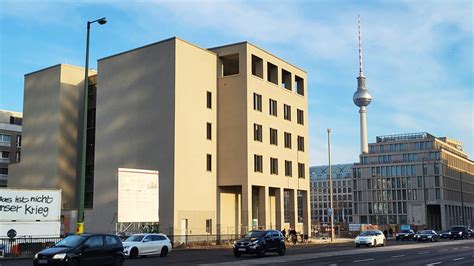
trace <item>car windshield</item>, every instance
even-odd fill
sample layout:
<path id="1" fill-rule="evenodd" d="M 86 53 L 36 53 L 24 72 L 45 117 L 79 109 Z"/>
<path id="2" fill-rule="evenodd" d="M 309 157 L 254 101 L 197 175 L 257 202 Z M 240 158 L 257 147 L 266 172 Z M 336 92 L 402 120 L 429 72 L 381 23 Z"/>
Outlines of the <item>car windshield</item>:
<path id="1" fill-rule="evenodd" d="M 373 236 L 377 233 L 374 231 L 364 231 L 360 233 L 359 236 Z"/>
<path id="2" fill-rule="evenodd" d="M 55 244 L 56 247 L 75 247 L 79 245 L 86 237 L 85 236 L 77 235 L 72 235 L 67 237 Z"/>
<path id="3" fill-rule="evenodd" d="M 257 238 L 262 237 L 265 233 L 265 231 L 251 231 L 244 236 L 246 238 Z"/>
<path id="4" fill-rule="evenodd" d="M 465 227 L 454 227 L 453 226 L 452 231 L 464 231 L 465 229 Z"/>
<path id="5" fill-rule="evenodd" d="M 399 232 L 404 233 L 410 233 L 410 230 L 402 230 Z"/>
<path id="6" fill-rule="evenodd" d="M 138 242 L 142 241 L 142 240 L 144 236 L 145 235 L 133 235 L 129 237 L 123 242 Z"/>
<path id="7" fill-rule="evenodd" d="M 428 230 L 424 230 L 426 231 L 421 231 L 421 234 L 432 234 L 432 232 Z"/>

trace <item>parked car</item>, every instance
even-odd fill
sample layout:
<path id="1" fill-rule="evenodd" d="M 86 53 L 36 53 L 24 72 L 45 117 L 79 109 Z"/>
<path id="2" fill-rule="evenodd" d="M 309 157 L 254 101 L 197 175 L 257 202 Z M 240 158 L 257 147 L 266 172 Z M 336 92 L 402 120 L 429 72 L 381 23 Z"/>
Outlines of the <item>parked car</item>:
<path id="1" fill-rule="evenodd" d="M 460 225 L 456 225 L 458 226 L 453 226 L 450 231 L 451 235 L 450 239 L 459 239 L 457 238 L 463 239 L 467 239 L 469 238 L 469 234 L 468 227 L 466 226 Z"/>
<path id="2" fill-rule="evenodd" d="M 411 230 L 402 230 L 398 233 L 396 235 L 396 239 L 397 241 L 402 240 L 413 240 L 415 235 L 415 233 L 414 231 L 410 229 Z"/>
<path id="3" fill-rule="evenodd" d="M 152 255 L 159 255 L 163 257 L 168 255 L 168 254 L 172 249 L 171 241 L 166 235 L 162 234 L 153 234 L 135 234 L 127 238 L 123 243 L 125 256 L 132 258 L 136 258 L 137 256 Z"/>
<path id="4" fill-rule="evenodd" d="M 239 257 L 243 254 L 256 254 L 257 256 L 261 256 L 270 251 L 277 252 L 281 256 L 285 255 L 286 249 L 284 238 L 281 232 L 276 230 L 255 230 L 251 231 L 242 238 L 234 242 L 233 248 L 233 252 L 235 257 Z"/>
<path id="5" fill-rule="evenodd" d="M 451 239 L 451 232 L 449 231 L 445 231 L 441 233 L 440 236 L 441 239 Z"/>
<path id="6" fill-rule="evenodd" d="M 123 265 L 124 258 L 122 242 L 120 240 L 116 235 L 106 234 L 84 234 L 80 235 L 72 235 L 65 238 L 54 245 L 41 251 L 34 256 L 33 265 L 66 265 L 70 266 L 89 265 L 100 265 L 111 264 L 115 266 L 119 266 Z"/>
<path id="7" fill-rule="evenodd" d="M 368 231 L 363 231 L 356 237 L 355 242 L 355 246 L 358 247 L 361 245 L 367 245 L 365 246 L 375 247 L 378 245 L 386 246 L 386 239 L 383 233 L 379 230 L 370 230 Z"/>
<path id="8" fill-rule="evenodd" d="M 470 237 L 474 237 L 474 229 L 473 229 L 469 227 L 468 226 L 469 236 Z"/>
<path id="9" fill-rule="evenodd" d="M 422 230 L 416 234 L 416 240 L 420 242 L 424 241 L 428 241 L 435 242 L 439 241 L 440 237 L 434 230 Z"/>

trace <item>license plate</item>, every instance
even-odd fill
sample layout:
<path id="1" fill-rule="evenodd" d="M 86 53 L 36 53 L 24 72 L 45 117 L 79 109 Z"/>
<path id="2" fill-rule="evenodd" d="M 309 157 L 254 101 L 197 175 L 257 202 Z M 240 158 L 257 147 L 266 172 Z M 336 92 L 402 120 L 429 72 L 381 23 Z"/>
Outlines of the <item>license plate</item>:
<path id="1" fill-rule="evenodd" d="M 246 251 L 246 249 L 244 248 L 239 248 L 238 251 Z"/>
<path id="2" fill-rule="evenodd" d="M 48 260 L 44 259 L 40 259 L 39 261 L 38 259 L 38 264 L 47 264 L 48 262 Z"/>

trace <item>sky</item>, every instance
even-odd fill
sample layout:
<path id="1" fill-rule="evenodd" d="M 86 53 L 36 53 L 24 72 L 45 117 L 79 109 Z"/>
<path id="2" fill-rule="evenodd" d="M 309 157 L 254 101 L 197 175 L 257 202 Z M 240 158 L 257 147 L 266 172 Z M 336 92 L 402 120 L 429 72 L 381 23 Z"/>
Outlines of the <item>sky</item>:
<path id="1" fill-rule="evenodd" d="M 439 137 L 446 136 L 463 142 L 463 148 L 472 160 L 474 153 L 474 95 L 473 50 L 474 45 L 473 24 L 473 0 L 434 1 L 352 1 L 334 0 L 292 1 L 288 0 L 252 1 L 178 1 L 100 1 L 21 1 L 1 0 L 0 5 L 0 109 L 22 112 L 24 74 L 60 63 L 84 66 L 86 30 L 86 21 L 106 17 L 109 22 L 102 26 L 95 24 L 91 28 L 90 67 L 96 69 L 98 59 L 174 36 L 179 37 L 204 48 L 244 41 L 250 42 L 307 71 L 308 83 L 310 166 L 327 164 L 327 128 L 331 128 L 331 163 L 357 163 L 360 150 L 359 112 L 351 99 L 357 87 L 358 61 L 357 16 L 361 15 L 364 71 L 368 88 L 373 98 L 367 109 L 368 143 L 374 143 L 376 136 L 420 132 L 427 132 Z"/>

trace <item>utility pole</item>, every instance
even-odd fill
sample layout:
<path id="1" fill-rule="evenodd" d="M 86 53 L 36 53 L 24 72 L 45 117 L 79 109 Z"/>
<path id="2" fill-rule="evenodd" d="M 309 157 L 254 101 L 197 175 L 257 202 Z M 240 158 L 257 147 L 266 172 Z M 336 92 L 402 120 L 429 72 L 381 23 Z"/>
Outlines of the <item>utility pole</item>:
<path id="1" fill-rule="evenodd" d="M 331 166 L 330 139 L 330 135 L 331 129 L 329 128 L 327 129 L 328 137 L 328 154 L 329 174 L 329 182 L 330 202 L 330 211 L 331 211 L 330 215 L 330 219 L 331 227 L 330 225 L 331 231 L 331 242 L 335 241 L 334 240 L 334 218 L 333 199 L 333 193 L 332 174 Z"/>

